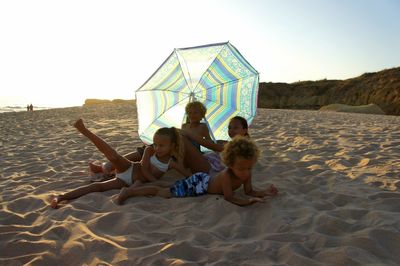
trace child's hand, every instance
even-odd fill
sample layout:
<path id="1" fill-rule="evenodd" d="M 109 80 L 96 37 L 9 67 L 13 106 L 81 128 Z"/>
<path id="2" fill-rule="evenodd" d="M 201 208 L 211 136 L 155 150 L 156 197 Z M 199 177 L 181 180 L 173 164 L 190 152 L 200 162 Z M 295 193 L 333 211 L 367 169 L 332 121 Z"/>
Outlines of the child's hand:
<path id="1" fill-rule="evenodd" d="M 278 194 L 278 190 L 272 183 L 271 185 L 266 191 L 266 195 L 269 196 L 274 196 Z"/>
<path id="2" fill-rule="evenodd" d="M 263 198 L 253 197 L 255 198 L 250 198 L 248 199 L 250 204 L 252 204 L 258 202 L 264 202 L 264 199 Z"/>

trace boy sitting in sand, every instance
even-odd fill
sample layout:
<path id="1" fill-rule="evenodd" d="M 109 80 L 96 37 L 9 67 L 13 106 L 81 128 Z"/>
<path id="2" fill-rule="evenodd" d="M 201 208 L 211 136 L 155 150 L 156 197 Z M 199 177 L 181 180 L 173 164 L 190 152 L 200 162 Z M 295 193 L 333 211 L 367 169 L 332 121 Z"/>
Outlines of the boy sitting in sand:
<path id="1" fill-rule="evenodd" d="M 210 134 L 207 124 L 200 122 L 205 116 L 207 109 L 202 103 L 198 101 L 194 101 L 187 104 L 185 110 L 188 120 L 188 122 L 184 123 L 181 128 L 185 131 L 198 136 L 199 138 L 204 139 L 211 140 Z M 200 145 L 198 142 L 191 140 L 192 144 L 198 149 L 200 150 Z"/>
<path id="2" fill-rule="evenodd" d="M 200 172 L 193 175 L 185 179 L 176 181 L 174 185 L 168 188 L 157 186 L 147 186 L 122 188 L 116 202 L 122 204 L 128 197 L 139 196 L 158 196 L 166 198 L 177 197 L 197 196 L 207 194 L 219 194 L 224 195 L 224 199 L 239 206 L 244 206 L 252 204 L 256 202 L 262 202 L 265 196 L 273 196 L 277 195 L 278 191 L 276 187 L 272 185 L 265 191 L 255 191 L 252 187 L 252 169 L 258 158 L 259 154 L 259 150 L 255 143 L 247 137 L 238 136 L 228 143 L 227 143 L 221 155 L 223 161 L 227 168 L 212 178 L 207 174 Z M 245 194 L 253 197 L 247 199 L 235 197 L 233 192 L 243 185 Z"/>
<path id="3" fill-rule="evenodd" d="M 51 207 L 56 208 L 61 201 L 74 199 L 93 192 L 100 192 L 130 186 L 134 187 L 148 181 L 154 181 L 161 177 L 166 171 L 173 168 L 185 176 L 189 176 L 191 174 L 189 170 L 185 169 L 182 162 L 184 153 L 180 134 L 176 128 L 160 128 L 154 135 L 153 139 L 154 145 L 146 148 L 141 162 L 134 162 L 130 161 L 121 155 L 110 146 L 102 139 L 92 132 L 86 127 L 81 118 L 74 123 L 74 127 L 82 134 L 88 138 L 106 157 L 116 167 L 116 178 L 102 182 L 94 183 L 80 187 L 64 194 L 53 196 L 51 200 Z"/>

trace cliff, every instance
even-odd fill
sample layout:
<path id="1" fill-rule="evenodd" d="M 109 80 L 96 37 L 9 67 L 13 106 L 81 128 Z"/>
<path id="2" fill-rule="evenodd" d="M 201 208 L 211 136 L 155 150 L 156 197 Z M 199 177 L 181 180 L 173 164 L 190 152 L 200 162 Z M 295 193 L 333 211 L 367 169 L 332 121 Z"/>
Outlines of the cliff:
<path id="1" fill-rule="evenodd" d="M 85 106 L 95 105 L 100 104 L 133 104 L 133 106 L 136 102 L 133 98 L 133 100 L 113 99 L 115 100 L 97 99 L 86 99 L 84 105 Z"/>
<path id="2" fill-rule="evenodd" d="M 345 80 L 330 80 L 306 81 L 291 83 L 269 83 L 261 82 L 259 92 L 258 107 L 263 108 L 311 109 L 318 109 L 323 106 L 331 104 L 361 105 L 376 104 L 387 114 L 394 115 L 400 115 L 400 67 L 399 67 L 372 73 L 366 73 L 358 77 Z"/>

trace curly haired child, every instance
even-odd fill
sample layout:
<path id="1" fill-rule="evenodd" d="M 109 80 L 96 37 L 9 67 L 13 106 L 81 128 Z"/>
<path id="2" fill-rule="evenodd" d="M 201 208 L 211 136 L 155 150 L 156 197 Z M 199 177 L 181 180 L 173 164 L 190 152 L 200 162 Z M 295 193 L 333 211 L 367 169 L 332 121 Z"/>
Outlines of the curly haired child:
<path id="1" fill-rule="evenodd" d="M 276 187 L 272 184 L 266 191 L 257 191 L 252 188 L 252 169 L 258 159 L 260 152 L 255 143 L 247 137 L 237 136 L 233 140 L 226 144 L 221 154 L 222 159 L 227 168 L 212 178 L 207 173 L 199 172 L 184 179 L 176 181 L 174 185 L 168 188 L 157 186 L 148 186 L 124 188 L 121 190 L 117 200 L 120 205 L 128 198 L 135 196 L 158 196 L 167 198 L 176 197 L 180 197 L 197 196 L 207 194 L 219 194 L 223 195 L 225 200 L 240 206 L 244 206 L 252 204 L 256 202 L 262 202 L 264 197 L 277 195 L 278 191 Z M 243 185 L 245 194 L 251 197 L 248 198 L 242 198 L 234 196 L 234 191 L 241 187 Z"/>

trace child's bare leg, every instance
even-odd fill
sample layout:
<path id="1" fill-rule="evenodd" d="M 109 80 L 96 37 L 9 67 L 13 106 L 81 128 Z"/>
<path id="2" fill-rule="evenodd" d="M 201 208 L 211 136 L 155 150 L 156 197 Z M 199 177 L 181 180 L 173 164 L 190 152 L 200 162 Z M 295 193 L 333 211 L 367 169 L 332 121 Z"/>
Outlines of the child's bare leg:
<path id="1" fill-rule="evenodd" d="M 135 180 L 131 186 L 129 187 L 132 188 L 133 188 L 141 186 L 143 184 L 141 180 Z"/>
<path id="2" fill-rule="evenodd" d="M 91 162 L 89 162 L 89 168 L 91 172 L 95 173 L 99 173 L 103 172 L 103 169 L 101 165 L 97 165 Z"/>
<path id="3" fill-rule="evenodd" d="M 64 194 L 58 195 L 53 197 L 50 204 L 52 208 L 57 208 L 59 203 L 65 200 L 70 200 L 75 199 L 87 194 L 94 192 L 100 192 L 107 191 L 113 189 L 119 189 L 127 185 L 124 182 L 117 178 L 113 178 L 115 179 L 105 181 L 103 182 L 92 183 L 88 185 L 82 186 L 66 193 Z"/>
<path id="4" fill-rule="evenodd" d="M 268 189 L 267 188 L 267 192 L 270 196 L 274 196 L 278 194 L 278 190 L 272 183 Z"/>
<path id="5" fill-rule="evenodd" d="M 100 165 L 95 164 L 91 162 L 89 162 L 89 168 L 91 172 L 96 173 L 104 173 L 109 174 L 115 169 L 114 165 L 110 162 L 103 163 Z M 140 153 L 138 152 L 132 152 L 125 155 L 123 156 L 130 161 L 134 162 L 138 162 L 140 161 L 142 157 Z M 104 171 L 105 165 L 107 169 L 107 171 Z"/>
<path id="6" fill-rule="evenodd" d="M 124 187 L 123 187 L 120 192 L 118 196 L 117 201 L 118 204 L 122 204 L 127 198 L 137 196 L 157 196 L 166 198 L 170 198 L 171 196 L 169 188 L 164 188 L 156 186 L 150 186 L 132 187 L 132 186 L 128 188 Z"/>
<path id="7" fill-rule="evenodd" d="M 58 208 L 58 204 L 62 201 L 59 200 L 59 196 L 55 196 L 54 194 L 50 200 L 50 206 L 54 209 Z"/>
<path id="8" fill-rule="evenodd" d="M 117 152 L 101 138 L 99 137 L 88 129 L 85 126 L 82 119 L 78 119 L 74 124 L 74 126 L 79 132 L 85 136 L 97 147 L 99 151 L 103 153 L 106 157 L 115 167 L 118 173 L 119 172 L 123 172 L 131 166 L 131 162 Z"/>
<path id="9" fill-rule="evenodd" d="M 190 168 L 193 173 L 200 172 L 202 172 L 209 173 L 210 169 L 210 165 L 206 159 L 205 159 L 201 153 L 186 137 L 182 137 L 184 145 L 185 151 L 185 156 L 184 162 L 186 167 Z"/>
<path id="10" fill-rule="evenodd" d="M 142 157 L 142 155 L 138 152 L 133 152 L 126 154 L 124 157 L 131 161 L 136 162 L 137 162 L 141 161 Z"/>

